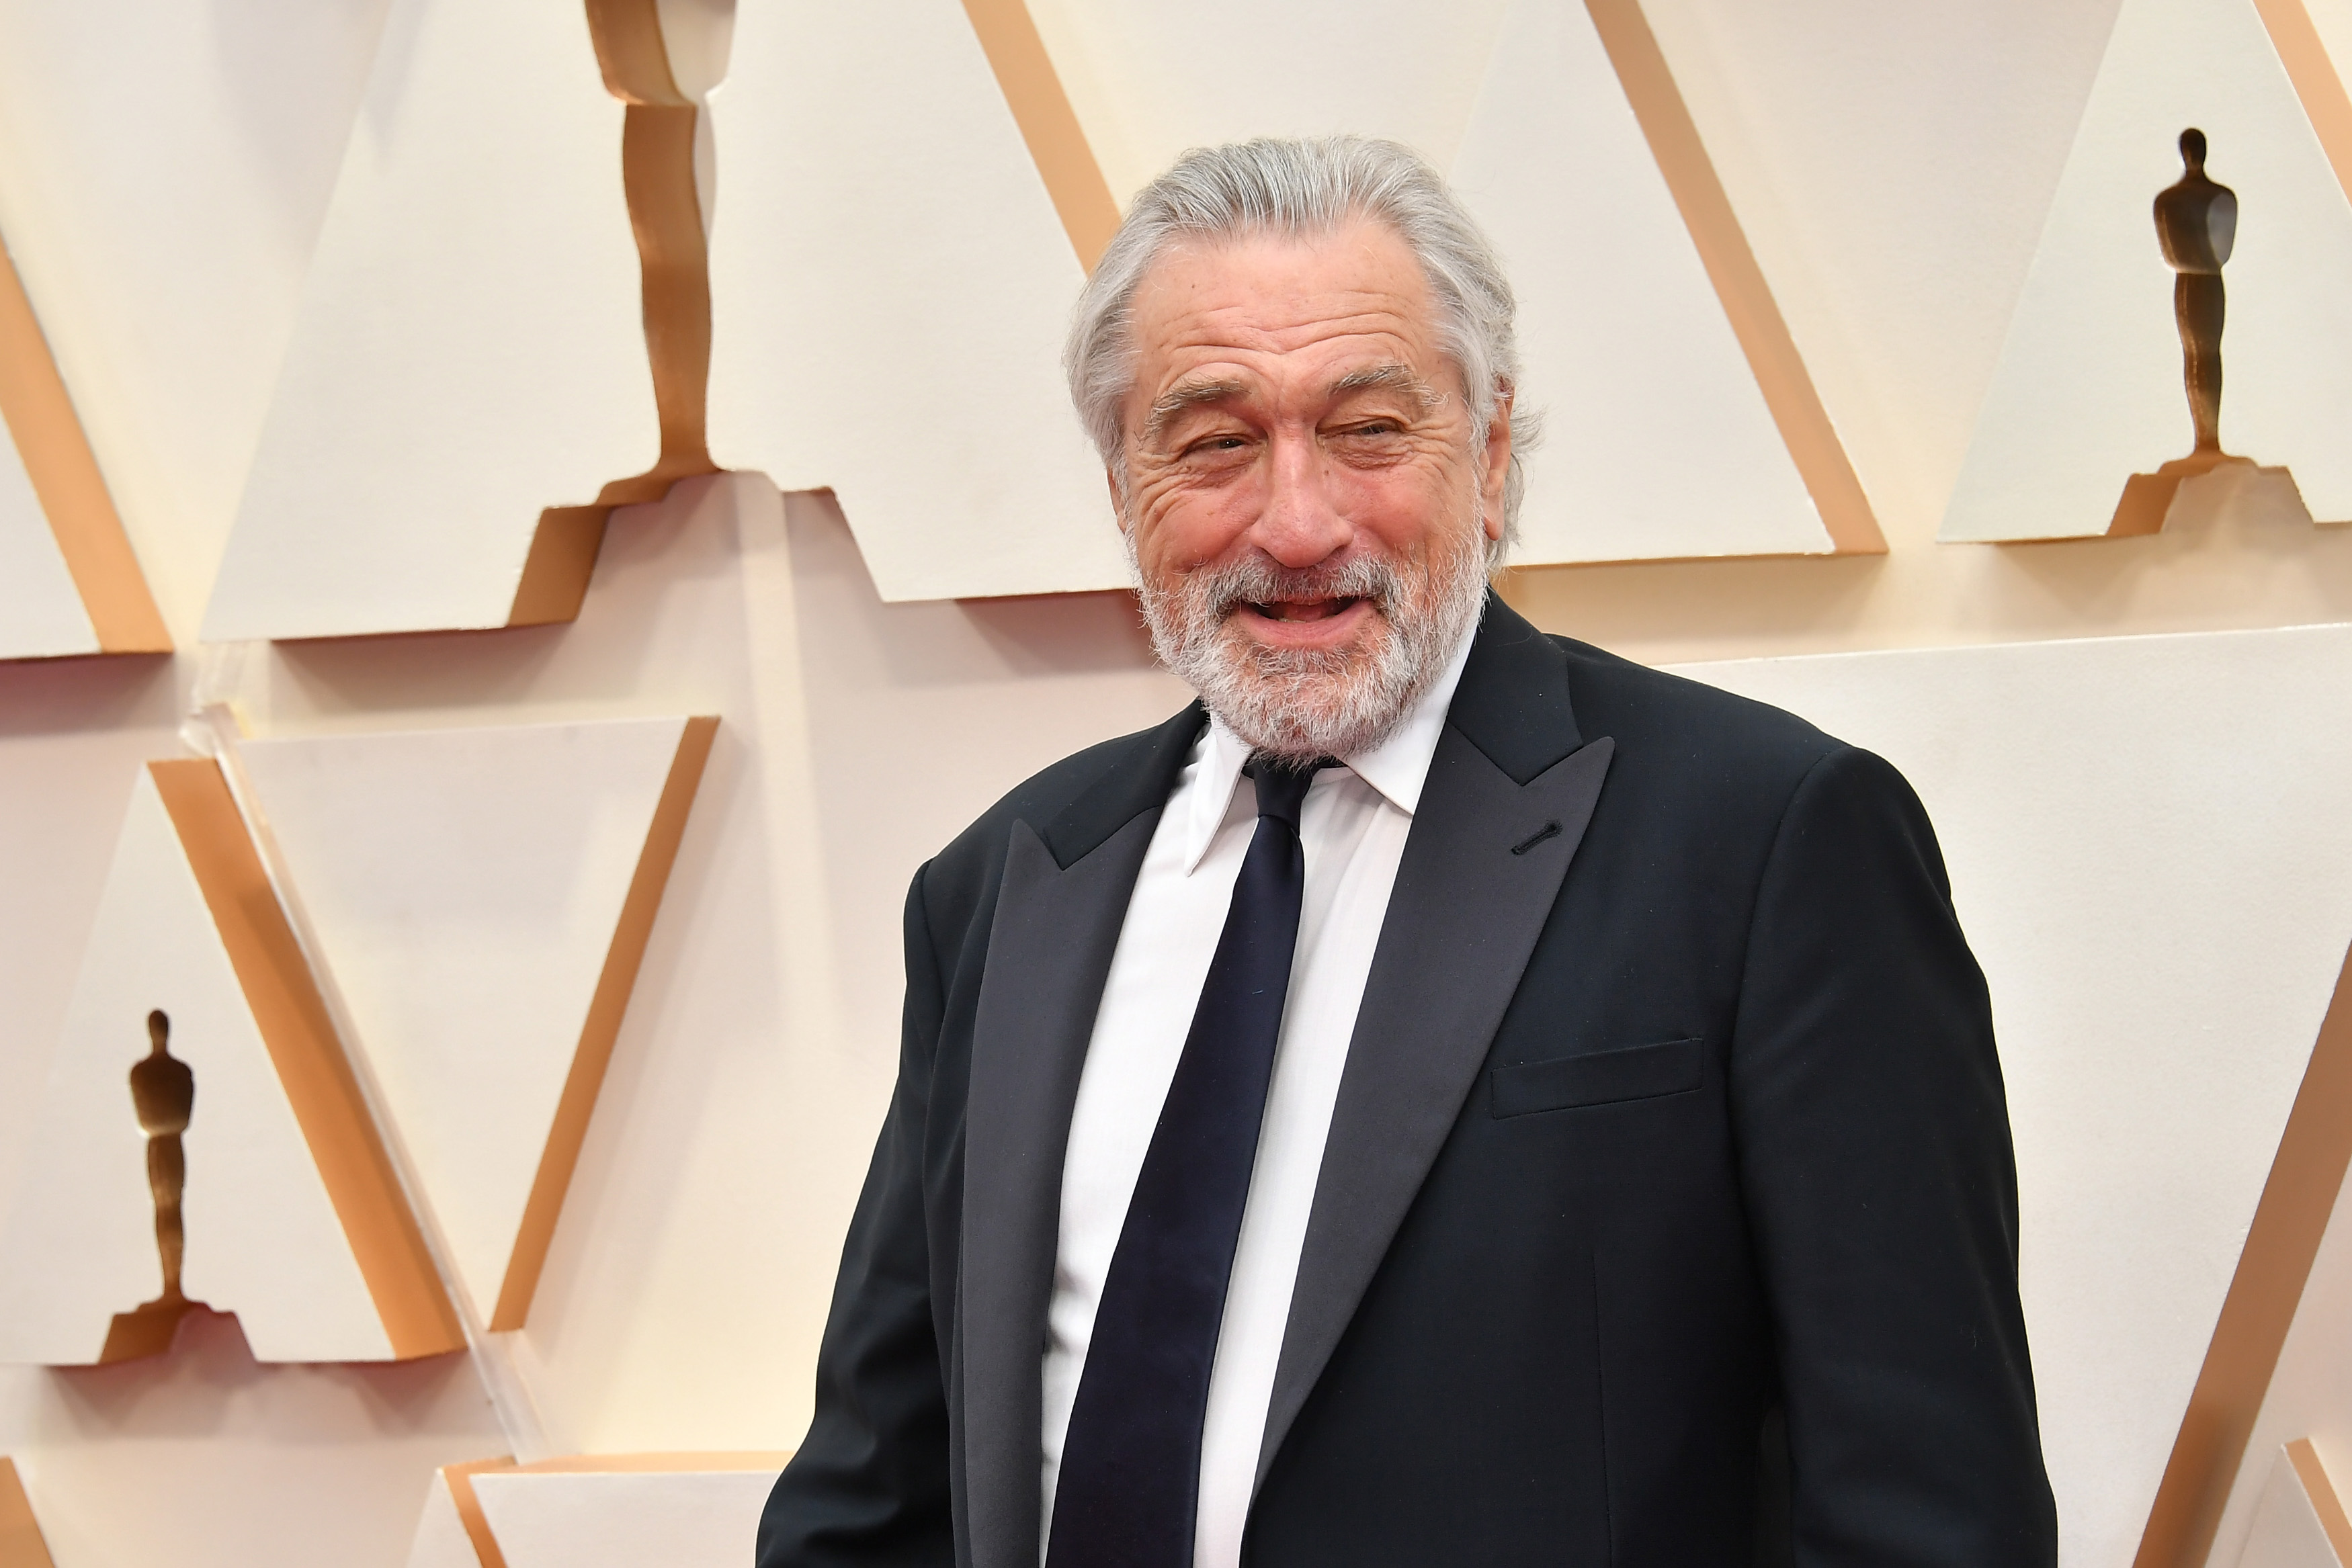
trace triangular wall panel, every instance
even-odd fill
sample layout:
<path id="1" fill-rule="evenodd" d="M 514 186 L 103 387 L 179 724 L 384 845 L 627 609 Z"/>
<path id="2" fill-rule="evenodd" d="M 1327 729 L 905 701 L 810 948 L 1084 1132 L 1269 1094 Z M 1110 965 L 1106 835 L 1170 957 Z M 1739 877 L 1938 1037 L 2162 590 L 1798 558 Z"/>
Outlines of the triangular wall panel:
<path id="1" fill-rule="evenodd" d="M 1684 139 L 1684 200 L 1715 214 L 1719 267 L 1743 277 L 1757 351 L 1781 370 L 1782 413 L 1818 460 L 1821 484 L 1853 549 L 1881 548 L 1867 507 L 1735 225 L 1635 5 L 1608 4 L 1591 11 L 1577 0 L 1513 0 L 1452 176 L 1501 252 L 1519 302 L 1526 399 L 1549 423 L 1546 442 L 1528 457 L 1528 491 L 1516 562 L 1532 564 L 1688 556 L 1829 553 L 1840 547 L 1798 463 L 1642 122 L 1663 120 Z M 1653 98 L 1639 119 L 1594 16 L 1605 16 L 1651 69 L 1628 78 Z"/>
<path id="2" fill-rule="evenodd" d="M 2160 256 L 2152 215 L 2153 198 L 2182 174 L 2177 138 L 2189 126 L 2207 132 L 2209 175 L 2235 191 L 2240 204 L 2234 252 L 2222 271 L 2228 297 L 2220 433 L 2224 449 L 2291 472 L 2314 518 L 2323 522 L 2352 521 L 2352 450 L 2345 413 L 2352 402 L 2352 206 L 2253 0 L 2123 0 L 1938 538 L 1952 542 L 2096 536 L 2110 531 L 2127 479 L 2189 455 L 2192 441 L 2172 298 L 2174 276 Z M 2267 0 L 2283 12 L 2295 0 Z"/>
<path id="3" fill-rule="evenodd" d="M 216 765 L 195 760 L 152 764 L 136 786 L 53 1062 L 14 1207 L 0 1226 L 0 1360 L 70 1365 L 161 1349 L 161 1343 L 110 1339 L 116 1320 L 162 1294 L 147 1145 L 130 1098 L 128 1070 L 147 1051 L 150 1009 L 169 1016 L 171 1053 L 194 1071 L 194 1110 L 184 1138 L 185 1295 L 237 1317 L 256 1357 L 266 1362 L 366 1361 L 438 1354 L 458 1346 L 461 1334 L 325 1012 Z"/>
<path id="4" fill-rule="evenodd" d="M 239 747 L 245 772 L 451 1254 L 452 1265 L 480 1315 L 495 1328 L 520 1328 L 714 732 L 715 718 L 661 718 L 254 740 Z"/>
<path id="5" fill-rule="evenodd" d="M 783 489 L 833 488 L 885 601 L 1110 589 L 1128 582 L 1102 470 L 1069 408 L 1056 356 L 1083 275 L 1077 254 L 963 8 L 914 0 L 743 0 L 737 11 L 728 78 L 711 96 L 718 168 L 710 258 L 713 341 L 709 423 L 711 458 L 722 468 L 762 471 Z"/>
<path id="6" fill-rule="evenodd" d="M 668 89 L 648 0 L 586 7 L 527 0 L 395 0 L 308 277 L 298 322 L 204 624 L 205 639 L 294 638 L 531 623 L 575 614 L 610 504 L 654 498 L 677 473 L 702 470 L 698 427 L 662 407 L 648 355 L 648 323 L 668 328 L 682 303 L 690 321 L 667 337 L 689 341 L 700 332 L 700 232 L 690 180 L 693 110 Z M 648 249 L 650 278 L 632 227 L 634 196 Z M 630 110 L 614 91 L 672 101 Z M 679 246 L 694 254 L 679 267 L 665 253 Z"/>

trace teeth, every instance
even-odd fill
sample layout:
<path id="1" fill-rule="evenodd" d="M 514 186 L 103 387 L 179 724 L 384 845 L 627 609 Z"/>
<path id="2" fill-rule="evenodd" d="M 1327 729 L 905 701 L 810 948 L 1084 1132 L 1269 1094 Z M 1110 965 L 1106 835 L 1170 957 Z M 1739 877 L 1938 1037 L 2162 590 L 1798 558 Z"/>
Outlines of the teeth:
<path id="1" fill-rule="evenodd" d="M 1313 601 L 1251 601 L 1248 607 L 1265 619 L 1288 622 L 1309 622 L 1333 618 L 1352 607 L 1360 596 L 1343 596 Z"/>

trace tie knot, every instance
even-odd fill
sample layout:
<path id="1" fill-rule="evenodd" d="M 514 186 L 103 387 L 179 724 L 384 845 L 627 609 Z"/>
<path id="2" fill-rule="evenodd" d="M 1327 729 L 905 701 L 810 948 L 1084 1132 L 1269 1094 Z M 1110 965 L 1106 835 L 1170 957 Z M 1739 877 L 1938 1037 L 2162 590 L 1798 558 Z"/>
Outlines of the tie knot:
<path id="1" fill-rule="evenodd" d="M 1336 765 L 1330 758 L 1322 758 L 1300 767 L 1263 758 L 1255 759 L 1244 769 L 1254 780 L 1259 818 L 1274 817 L 1285 822 L 1296 833 L 1298 830 L 1303 801 L 1318 771 Z"/>

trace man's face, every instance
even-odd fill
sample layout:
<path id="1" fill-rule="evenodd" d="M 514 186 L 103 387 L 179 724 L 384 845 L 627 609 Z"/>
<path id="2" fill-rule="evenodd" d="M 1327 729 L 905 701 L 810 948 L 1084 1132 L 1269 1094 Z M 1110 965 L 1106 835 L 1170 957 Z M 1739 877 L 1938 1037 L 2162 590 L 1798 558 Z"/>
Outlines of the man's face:
<path id="1" fill-rule="evenodd" d="M 1147 274 L 1132 306 L 1138 375 L 1123 413 L 1128 475 L 1122 516 L 1162 653 L 1254 746 L 1286 754 L 1360 747 L 1387 731 L 1465 625 L 1461 607 L 1482 593 L 1486 541 L 1501 538 L 1510 438 L 1503 409 L 1478 446 L 1459 373 L 1438 348 L 1428 287 L 1406 245 L 1381 225 L 1359 223 L 1304 240 L 1268 235 L 1171 250 Z M 1171 641 L 1189 646 L 1195 668 L 1171 653 Z"/>

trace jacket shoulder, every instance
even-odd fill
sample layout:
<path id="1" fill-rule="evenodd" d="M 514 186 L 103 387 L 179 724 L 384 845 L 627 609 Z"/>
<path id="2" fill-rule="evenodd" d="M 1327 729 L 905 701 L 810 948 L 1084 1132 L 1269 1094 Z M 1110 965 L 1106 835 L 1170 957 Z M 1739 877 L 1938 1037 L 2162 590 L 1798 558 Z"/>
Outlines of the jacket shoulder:
<path id="1" fill-rule="evenodd" d="M 1550 637 L 1568 663 L 1570 696 L 1580 730 L 1589 738 L 1614 736 L 1623 761 L 1642 757 L 1659 766 L 1717 775 L 1724 782 L 1748 788 L 1790 788 L 1825 757 L 1849 748 L 1846 744 L 1788 711 L 1685 677 L 1652 668 L 1571 639 Z"/>

